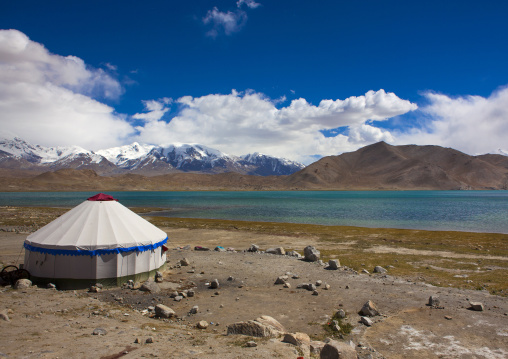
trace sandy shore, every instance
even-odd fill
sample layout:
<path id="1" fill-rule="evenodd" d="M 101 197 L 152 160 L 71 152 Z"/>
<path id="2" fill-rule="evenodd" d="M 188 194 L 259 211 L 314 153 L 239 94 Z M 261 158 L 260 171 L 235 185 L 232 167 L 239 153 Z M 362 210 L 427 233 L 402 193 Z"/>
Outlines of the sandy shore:
<path id="1" fill-rule="evenodd" d="M 350 270 L 329 271 L 318 265 L 283 256 L 265 254 L 204 252 L 189 250 L 173 249 L 168 252 L 168 265 L 173 266 L 186 256 L 191 262 L 191 267 L 171 268 L 165 272 L 162 292 L 151 294 L 124 289 L 109 289 L 97 294 L 84 291 L 57 291 L 39 288 L 15 290 L 5 286 L 0 294 L 0 310 L 8 310 L 10 321 L 0 320 L 1 356 L 12 358 L 120 358 L 160 357 L 165 358 L 295 358 L 300 354 L 295 346 L 273 339 L 254 339 L 259 345 L 254 348 L 245 348 L 246 337 L 235 335 L 226 336 L 226 325 L 268 315 L 278 320 L 290 332 L 303 332 L 320 341 L 328 335 L 322 328 L 337 309 L 344 309 L 354 329 L 344 340 L 353 340 L 360 358 L 428 358 L 508 358 L 508 301 L 503 297 L 489 294 L 486 290 L 467 290 L 448 287 L 436 287 L 412 277 L 393 275 L 397 268 L 389 269 L 388 275 L 354 273 Z M 188 228 L 183 224 L 164 227 L 170 239 L 169 246 L 174 248 L 189 245 L 232 247 L 242 251 L 254 242 L 264 249 L 277 246 L 300 250 L 311 243 L 324 251 L 348 252 L 357 242 L 345 239 L 339 243 L 330 242 L 321 236 L 295 234 L 285 235 L 240 229 Z M 16 261 L 26 234 L 0 232 L 0 262 L 7 263 Z M 179 320 L 159 320 L 141 314 L 145 308 L 160 302 L 174 309 Z M 360 323 L 358 312 L 367 300 L 374 300 L 382 315 L 374 317 L 373 327 L 367 327 Z M 189 286 L 191 282 L 196 283 L 196 296 L 177 302 L 168 296 L 171 291 Z M 318 295 L 295 287 L 301 283 L 313 283 L 318 280 L 328 283 L 330 290 L 318 289 Z M 290 279 L 291 289 L 274 284 L 275 278 L 286 273 L 298 274 L 300 279 Z M 434 309 L 426 305 L 430 295 L 440 296 L 442 309 Z M 470 301 L 482 302 L 486 310 L 478 312 L 468 309 Z M 222 285 L 218 291 L 210 289 L 204 284 L 216 277 Z M 212 324 L 205 330 L 196 329 L 195 324 L 203 319 Z M 103 336 L 91 335 L 95 328 L 105 329 L 107 334 Z M 197 314 L 187 315 L 194 305 L 200 306 Z M 391 253 L 402 262 L 407 254 Z M 153 337 L 154 344 L 145 344 L 147 337 Z M 365 269 L 372 273 L 373 266 L 367 263 Z M 227 281 L 228 276 L 233 276 L 235 281 Z M 137 337 L 142 344 L 134 344 Z"/>

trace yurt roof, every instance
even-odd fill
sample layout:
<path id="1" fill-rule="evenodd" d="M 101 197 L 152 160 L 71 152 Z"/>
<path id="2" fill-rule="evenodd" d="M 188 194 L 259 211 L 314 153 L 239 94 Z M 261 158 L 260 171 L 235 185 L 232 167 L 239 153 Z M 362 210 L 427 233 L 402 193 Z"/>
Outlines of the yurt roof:
<path id="1" fill-rule="evenodd" d="M 158 248 L 168 241 L 166 233 L 118 202 L 113 197 L 103 194 L 99 194 L 90 198 L 32 234 L 27 237 L 25 244 L 26 249 L 45 253 L 77 255 L 84 254 L 95 255 L 133 251 L 143 251 Z"/>

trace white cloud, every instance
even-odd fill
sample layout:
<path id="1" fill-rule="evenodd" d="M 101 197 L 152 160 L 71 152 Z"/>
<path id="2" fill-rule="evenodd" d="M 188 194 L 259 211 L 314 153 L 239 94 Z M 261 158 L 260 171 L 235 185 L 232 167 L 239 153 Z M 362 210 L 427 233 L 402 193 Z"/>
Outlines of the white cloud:
<path id="1" fill-rule="evenodd" d="M 237 7 L 240 8 L 244 4 L 248 7 L 252 9 L 256 8 L 262 5 L 259 3 L 257 3 L 253 0 L 238 0 L 237 3 Z"/>
<path id="2" fill-rule="evenodd" d="M 78 145 L 92 149 L 121 143 L 133 130 L 122 116 L 115 115 L 113 108 L 95 100 L 91 97 L 116 99 L 121 95 L 123 90 L 120 84 L 103 70 L 87 67 L 82 59 L 72 56 L 65 57 L 52 54 L 42 45 L 32 41 L 24 34 L 16 30 L 0 30 L 0 105 L 0 121 L 2 129 L 18 135 L 29 141 L 44 145 Z"/>
<path id="3" fill-rule="evenodd" d="M 205 144 L 236 155 L 259 151 L 269 154 L 304 161 L 312 155 L 334 155 L 347 150 L 353 150 L 363 145 L 380 140 L 392 140 L 390 134 L 365 123 L 371 120 L 381 121 L 416 109 L 416 105 L 399 98 L 394 94 L 380 91 L 370 91 L 363 96 L 351 97 L 344 100 L 324 100 L 317 106 L 311 104 L 302 98 L 293 101 L 286 107 L 276 108 L 277 100 L 271 100 L 262 94 L 251 91 L 244 93 L 233 92 L 227 95 L 209 95 L 196 98 L 188 96 L 180 98 L 176 101 L 181 107 L 179 113 L 168 123 L 164 121 L 151 121 L 137 128 L 139 132 L 138 141 L 152 143 L 188 142 Z M 325 137 L 319 130 L 336 128 L 349 125 L 352 136 L 339 135 L 335 137 Z"/>
<path id="4" fill-rule="evenodd" d="M 212 29 L 207 32 L 207 36 L 213 37 L 217 37 L 220 33 L 224 32 L 225 35 L 230 35 L 239 31 L 243 27 L 247 20 L 247 15 L 245 11 L 241 10 L 223 12 L 219 11 L 217 7 L 212 8 L 214 9 L 208 11 L 207 15 L 203 18 L 203 22 L 205 25 L 212 24 Z"/>
<path id="5" fill-rule="evenodd" d="M 144 105 L 147 112 L 143 113 L 137 113 L 131 117 L 135 119 L 140 119 L 148 122 L 151 121 L 157 121 L 161 119 L 164 115 L 164 114 L 170 110 L 170 108 L 166 106 L 172 104 L 172 99 L 168 98 L 163 98 L 159 100 L 154 100 L 142 101 Z"/>
<path id="6" fill-rule="evenodd" d="M 424 94 L 430 104 L 419 110 L 430 119 L 424 128 L 413 129 L 405 133 L 395 133 L 397 143 L 411 143 L 423 145 L 430 144 L 451 147 L 472 155 L 487 153 L 507 148 L 508 124 L 508 87 L 504 87 L 493 93 L 487 98 L 479 96 L 463 96 L 454 98 L 446 95 L 429 92 Z"/>

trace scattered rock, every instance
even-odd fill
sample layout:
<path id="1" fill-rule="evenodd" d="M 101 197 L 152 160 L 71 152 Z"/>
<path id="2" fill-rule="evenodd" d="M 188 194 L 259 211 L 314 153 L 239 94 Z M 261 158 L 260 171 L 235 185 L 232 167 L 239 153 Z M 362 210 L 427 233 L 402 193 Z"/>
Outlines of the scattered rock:
<path id="1" fill-rule="evenodd" d="M 206 321 L 199 321 L 196 325 L 197 328 L 200 329 L 207 329 L 209 325 L 210 324 Z"/>
<path id="2" fill-rule="evenodd" d="M 289 251 L 291 252 L 286 252 L 286 255 L 292 257 L 298 258 L 302 258 L 302 256 L 299 252 L 295 251 Z"/>
<path id="3" fill-rule="evenodd" d="M 328 262 L 328 266 L 327 268 L 331 270 L 338 270 L 340 266 L 340 264 L 339 260 L 334 259 L 330 259 Z"/>
<path id="4" fill-rule="evenodd" d="M 470 309 L 474 311 L 483 311 L 484 309 L 484 307 L 482 303 L 480 302 L 470 302 Z"/>
<path id="5" fill-rule="evenodd" d="M 387 273 L 387 270 L 384 268 L 380 266 L 376 266 L 374 269 L 374 273 L 378 273 L 383 274 Z"/>
<path id="6" fill-rule="evenodd" d="M 365 325 L 370 327 L 371 325 L 372 327 L 373 321 L 368 317 L 362 316 L 360 322 Z"/>
<path id="7" fill-rule="evenodd" d="M 310 291 L 316 291 L 317 288 L 316 288 L 315 284 L 309 283 L 311 284 L 308 284 L 306 289 Z"/>
<path id="8" fill-rule="evenodd" d="M 436 295 L 434 295 L 429 297 L 428 304 L 426 305 L 433 307 L 439 307 L 440 303 L 440 300 L 438 296 Z"/>
<path id="9" fill-rule="evenodd" d="M 227 281 L 234 281 L 234 277 L 230 276 L 227 278 Z"/>
<path id="10" fill-rule="evenodd" d="M 56 285 L 52 283 L 48 283 L 46 287 L 46 288 L 51 289 L 56 289 Z"/>
<path id="11" fill-rule="evenodd" d="M 357 355 L 356 350 L 349 345 L 345 343 L 330 339 L 323 347 L 320 353 L 320 359 L 357 359 Z"/>
<path id="12" fill-rule="evenodd" d="M 97 286 L 93 285 L 89 287 L 88 292 L 95 293 L 97 293 L 101 291 L 101 288 Z"/>
<path id="13" fill-rule="evenodd" d="M 320 354 L 320 353 L 322 349 L 325 345 L 325 343 L 320 341 L 311 341 L 310 344 L 310 352 L 313 354 Z"/>
<path id="14" fill-rule="evenodd" d="M 210 287 L 211 289 L 215 289 L 219 288 L 219 283 L 218 279 L 213 279 L 210 283 Z"/>
<path id="15" fill-rule="evenodd" d="M 161 272 L 157 271 L 156 270 L 155 277 L 155 282 L 159 283 L 163 281 L 163 276 Z"/>
<path id="16" fill-rule="evenodd" d="M 134 342 L 135 344 L 139 344 L 140 343 L 140 339 L 139 338 L 135 338 Z"/>
<path id="17" fill-rule="evenodd" d="M 289 282 L 285 282 L 287 283 L 284 283 L 283 287 L 286 288 L 291 288 L 291 284 Z"/>
<path id="18" fill-rule="evenodd" d="M 361 272 L 365 274 L 370 274 L 368 270 L 366 269 L 362 269 L 362 271 Z"/>
<path id="19" fill-rule="evenodd" d="M 452 317 L 447 315 L 448 316 L 444 316 L 444 318 L 448 320 L 452 320 L 453 318 Z"/>
<path id="20" fill-rule="evenodd" d="M 152 281 L 148 280 L 147 280 L 140 286 L 139 290 L 141 291 L 153 293 L 157 293 L 161 291 L 161 290 L 158 284 Z"/>
<path id="21" fill-rule="evenodd" d="M 283 275 L 285 276 L 281 276 L 277 277 L 277 278 L 274 284 L 276 285 L 281 284 L 285 284 L 289 278 L 288 277 L 287 275 Z"/>
<path id="22" fill-rule="evenodd" d="M 309 346 L 310 344 L 310 336 L 305 333 L 298 332 L 296 333 L 286 333 L 282 341 L 283 342 L 292 344 L 296 346 L 300 346 L 304 345 Z"/>
<path id="23" fill-rule="evenodd" d="M 187 296 L 190 297 L 194 297 L 195 293 L 194 290 L 190 289 L 192 290 L 188 290 L 187 292 Z"/>
<path id="24" fill-rule="evenodd" d="M 154 338 L 152 337 L 148 337 L 145 341 L 145 343 L 150 344 L 150 343 L 154 343 Z"/>
<path id="25" fill-rule="evenodd" d="M 199 310 L 199 306 L 196 305 L 194 306 L 190 309 L 189 314 L 197 314 Z"/>
<path id="26" fill-rule="evenodd" d="M 265 252 L 274 254 L 279 255 L 285 255 L 286 253 L 283 247 L 275 247 L 277 248 L 273 248 L 273 252 L 268 252 L 268 250 Z"/>
<path id="27" fill-rule="evenodd" d="M 323 280 L 317 280 L 315 284 L 317 288 L 318 287 L 321 286 L 323 282 L 321 281 Z"/>
<path id="28" fill-rule="evenodd" d="M 227 330 L 228 335 L 234 334 L 238 334 L 251 336 L 256 337 L 278 337 L 287 331 L 285 329 L 277 320 L 269 316 L 264 315 L 255 320 L 251 320 L 246 322 L 240 322 L 228 325 Z"/>
<path id="29" fill-rule="evenodd" d="M 32 286 L 32 282 L 28 279 L 20 279 L 18 280 L 17 280 L 14 286 L 14 289 L 26 289 L 31 287 Z"/>
<path id="30" fill-rule="evenodd" d="M 317 296 L 319 295 L 319 292 L 316 290 L 314 290 L 312 294 L 312 295 Z"/>
<path id="31" fill-rule="evenodd" d="M 190 264 L 190 262 L 188 258 L 184 258 L 180 260 L 180 265 L 183 266 L 189 266 Z"/>
<path id="32" fill-rule="evenodd" d="M 375 303 L 370 300 L 363 305 L 363 306 L 359 314 L 363 316 L 368 316 L 370 317 L 379 315 L 379 311 L 378 311 L 376 306 Z"/>
<path id="33" fill-rule="evenodd" d="M 329 290 L 331 286 L 327 283 L 326 282 L 323 286 L 324 291 L 325 290 Z"/>
<path id="34" fill-rule="evenodd" d="M 315 262 L 320 260 L 320 252 L 313 246 L 308 246 L 304 248 L 304 257 L 306 261 Z"/>
<path id="35" fill-rule="evenodd" d="M 253 341 L 249 341 L 244 345 L 247 347 L 257 347 L 257 343 Z"/>
<path id="36" fill-rule="evenodd" d="M 339 309 L 335 314 L 334 317 L 341 319 L 342 319 L 346 318 L 346 314 L 344 310 L 343 309 Z"/>
<path id="37" fill-rule="evenodd" d="M 175 316 L 175 311 L 170 308 L 169 307 L 162 304 L 159 304 L 155 306 L 155 314 L 157 317 L 164 318 L 170 318 L 174 316 Z"/>
<path id="38" fill-rule="evenodd" d="M 206 247 L 199 246 L 195 246 L 194 249 L 196 251 L 210 251 L 210 249 Z"/>
<path id="39" fill-rule="evenodd" d="M 5 321 L 10 322 L 10 318 L 9 318 L 7 310 L 4 310 L 0 312 L 0 319 L 4 320 Z"/>
<path id="40" fill-rule="evenodd" d="M 179 295 L 175 297 L 174 296 L 174 301 L 179 302 L 183 299 L 183 296 Z"/>
<path id="41" fill-rule="evenodd" d="M 107 333 L 107 331 L 105 329 L 101 328 L 95 328 L 92 333 L 92 335 L 97 335 L 101 336 L 102 335 L 106 335 Z"/>
<path id="42" fill-rule="evenodd" d="M 259 252 L 259 246 L 255 244 L 252 244 L 247 251 L 250 252 Z"/>

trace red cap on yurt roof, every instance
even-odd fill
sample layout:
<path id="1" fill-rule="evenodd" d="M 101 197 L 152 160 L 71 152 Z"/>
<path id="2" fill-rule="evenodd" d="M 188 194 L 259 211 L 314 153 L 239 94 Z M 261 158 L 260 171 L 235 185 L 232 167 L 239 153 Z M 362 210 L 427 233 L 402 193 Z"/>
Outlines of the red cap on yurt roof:
<path id="1" fill-rule="evenodd" d="M 89 201 L 118 201 L 118 200 L 109 195 L 103 193 L 99 193 L 87 199 Z"/>

